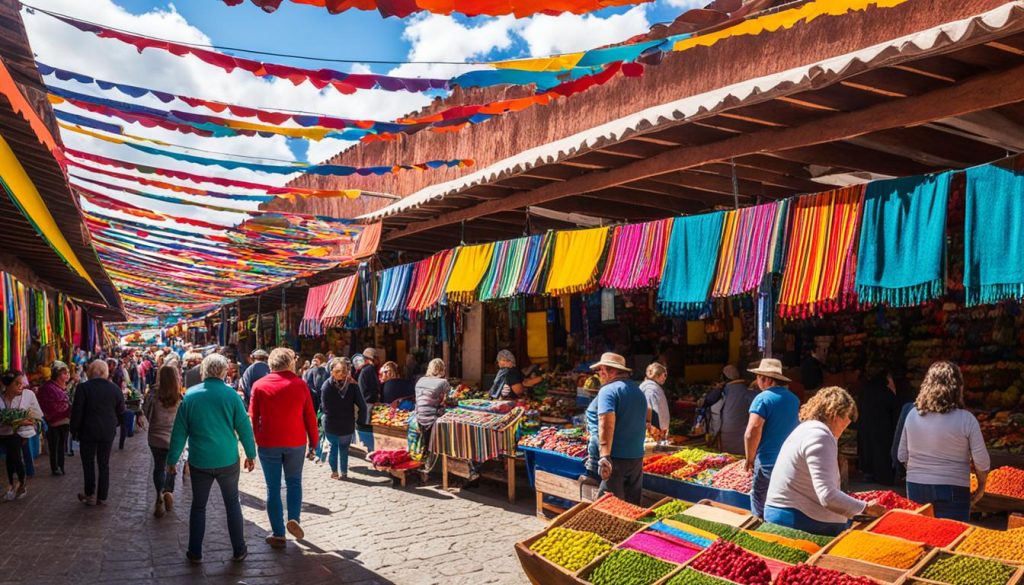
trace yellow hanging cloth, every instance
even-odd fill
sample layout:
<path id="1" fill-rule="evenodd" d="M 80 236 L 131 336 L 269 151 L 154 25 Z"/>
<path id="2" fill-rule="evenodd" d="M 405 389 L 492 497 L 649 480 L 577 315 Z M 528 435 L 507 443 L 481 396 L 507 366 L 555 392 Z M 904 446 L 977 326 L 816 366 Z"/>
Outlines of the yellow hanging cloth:
<path id="1" fill-rule="evenodd" d="M 446 290 L 448 301 L 454 303 L 471 303 L 476 300 L 479 285 L 490 265 L 494 247 L 493 243 L 479 245 L 458 247 L 457 256 L 449 278 Z"/>
<path id="2" fill-rule="evenodd" d="M 586 230 L 568 231 L 560 231 L 555 234 L 555 248 L 545 290 L 548 295 L 559 295 L 589 291 L 595 287 L 598 271 L 598 264 L 604 252 L 609 228 L 601 227 Z"/>

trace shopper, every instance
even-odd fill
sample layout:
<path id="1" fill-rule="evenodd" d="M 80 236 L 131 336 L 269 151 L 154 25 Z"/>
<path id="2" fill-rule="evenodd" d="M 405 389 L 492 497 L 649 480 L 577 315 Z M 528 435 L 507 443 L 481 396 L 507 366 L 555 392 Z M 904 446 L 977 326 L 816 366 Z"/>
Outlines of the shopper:
<path id="1" fill-rule="evenodd" d="M 193 563 L 201 563 L 206 521 L 206 507 L 212 485 L 216 481 L 223 496 L 234 561 L 241 561 L 247 556 L 241 507 L 238 488 L 240 468 L 239 464 L 238 443 L 242 444 L 245 454 L 244 468 L 250 472 L 254 469 L 256 452 L 252 428 L 241 399 L 224 381 L 229 368 L 228 360 L 220 354 L 210 354 L 201 363 L 202 383 L 189 389 L 178 409 L 172 432 L 167 460 L 168 473 L 172 472 L 187 442 L 189 446 L 189 466 L 191 470 L 192 500 L 189 524 L 189 541 L 186 558 Z"/>
<path id="2" fill-rule="evenodd" d="M 351 362 L 346 358 L 334 358 L 328 364 L 331 377 L 323 385 L 320 391 L 322 412 L 323 430 L 329 444 L 328 461 L 330 466 L 332 479 L 346 479 L 348 471 L 348 452 L 354 436 L 357 424 L 370 425 L 370 410 L 351 375 Z"/>
<path id="3" fill-rule="evenodd" d="M 201 372 L 201 363 L 204 359 L 200 353 L 194 351 L 192 352 L 186 352 L 183 358 L 183 385 L 186 390 L 202 383 L 203 379 Z"/>
<path id="4" fill-rule="evenodd" d="M 306 383 L 312 398 L 315 412 L 320 410 L 320 389 L 330 376 L 327 369 L 324 366 L 326 362 L 326 357 L 321 352 L 314 355 L 311 366 L 301 377 Z"/>
<path id="5" fill-rule="evenodd" d="M 937 362 L 931 366 L 926 374 L 914 407 L 909 413 L 901 436 L 898 457 L 907 467 L 907 497 L 922 504 L 932 503 L 936 517 L 965 521 L 969 521 L 970 507 L 983 496 L 990 467 L 990 458 L 977 420 L 972 413 L 964 409 L 963 394 L 964 383 L 960 369 L 952 362 Z M 978 490 L 972 495 L 970 491 L 970 475 L 972 462 L 978 481 Z"/>
<path id="6" fill-rule="evenodd" d="M 599 375 L 602 386 L 592 405 L 596 404 L 597 428 L 591 431 L 592 437 L 597 436 L 599 456 L 598 469 L 601 481 L 599 493 L 611 492 L 617 497 L 634 504 L 641 504 L 642 473 L 646 428 L 651 416 L 646 397 L 637 383 L 629 379 L 630 370 L 625 364 L 625 358 L 615 353 L 604 353 L 599 361 L 590 367 Z"/>
<path id="7" fill-rule="evenodd" d="M 857 435 L 858 453 L 858 466 L 865 476 L 864 481 L 891 486 L 895 480 L 895 468 L 891 453 L 900 414 L 900 407 L 896 392 L 896 387 L 890 372 L 882 366 L 872 365 L 866 368 L 865 382 L 859 393 L 859 411 L 868 415 L 859 422 Z"/>
<path id="8" fill-rule="evenodd" d="M 267 363 L 269 356 L 268 352 L 262 349 L 256 349 L 250 354 L 251 364 L 242 375 L 239 382 L 239 390 L 244 394 L 244 401 L 247 409 L 250 403 L 253 384 L 271 372 Z"/>
<path id="9" fill-rule="evenodd" d="M 377 369 L 378 353 L 375 348 L 366 348 L 360 356 L 363 366 L 357 366 L 355 357 L 352 362 L 357 372 L 356 377 L 360 391 L 363 395 L 364 400 L 371 409 L 378 401 L 380 397 L 380 387 Z M 360 442 L 366 447 L 368 454 L 375 450 L 374 438 L 371 426 L 359 424 L 356 430 Z"/>
<path id="10" fill-rule="evenodd" d="M 267 488 L 266 507 L 272 530 L 266 541 L 273 548 L 285 547 L 285 529 L 297 539 L 304 539 L 304 532 L 299 522 L 302 503 L 302 470 L 306 455 L 312 459 L 319 437 L 316 415 L 309 387 L 295 372 L 296 354 L 289 348 L 276 348 L 270 352 L 268 364 L 272 372 L 254 384 L 249 413 Z M 281 483 L 282 471 L 287 489 L 287 524 L 285 523 L 281 497 Z"/>
<path id="11" fill-rule="evenodd" d="M 726 382 L 721 392 L 722 407 L 720 413 L 719 447 L 721 451 L 734 454 L 743 454 L 745 449 L 744 436 L 749 417 L 750 406 L 759 392 L 757 386 L 752 387 L 742 377 L 738 368 L 731 364 L 723 367 L 723 377 Z"/>
<path id="12" fill-rule="evenodd" d="M 95 360 L 88 367 L 88 381 L 78 385 L 74 395 L 70 429 L 72 437 L 79 442 L 84 478 L 84 491 L 78 494 L 78 499 L 87 505 L 103 504 L 109 496 L 109 462 L 112 445 L 125 409 L 125 403 L 123 391 L 109 380 L 109 367 L 104 360 Z"/>
<path id="13" fill-rule="evenodd" d="M 144 419 L 149 428 L 148 433 L 148 442 L 153 460 L 153 482 L 156 493 L 156 500 L 154 506 L 154 515 L 159 518 L 163 516 L 165 512 L 173 509 L 173 494 L 177 468 L 172 467 L 168 471 L 167 462 L 171 436 L 178 409 L 182 399 L 180 378 L 176 366 L 177 360 L 163 366 L 158 371 L 156 387 L 146 400 L 144 410 Z"/>
<path id="14" fill-rule="evenodd" d="M 415 416 L 421 439 L 421 443 L 424 453 L 432 451 L 431 446 L 434 424 L 443 412 L 445 399 L 452 388 L 446 378 L 447 370 L 444 361 L 439 358 L 434 358 L 428 363 L 426 373 L 415 385 Z"/>
<path id="15" fill-rule="evenodd" d="M 0 377 L 0 382 L 3 386 L 3 392 L 0 396 L 0 412 L 8 410 L 25 410 L 25 417 L 8 425 L 0 425 L 0 442 L 4 447 L 6 454 L 6 465 L 9 488 L 3 498 L 6 502 L 22 498 L 27 495 L 26 482 L 26 468 L 23 451 L 26 439 L 36 436 L 36 424 L 44 418 L 34 392 L 28 390 L 28 378 L 19 370 L 9 370 Z"/>
<path id="16" fill-rule="evenodd" d="M 887 510 L 876 504 L 870 505 L 841 492 L 837 439 L 850 424 L 857 419 L 858 409 L 853 399 L 843 388 L 827 387 L 819 390 L 800 410 L 799 416 L 802 421 L 784 442 L 771 475 L 764 512 L 765 521 L 820 535 L 836 536 L 848 528 L 850 519 L 857 515 L 880 516 Z"/>
<path id="17" fill-rule="evenodd" d="M 640 383 L 640 388 L 643 392 L 647 400 L 648 406 L 652 413 L 650 426 L 657 439 L 666 439 L 669 433 L 670 413 L 667 399 L 663 387 L 667 379 L 667 368 L 658 362 L 652 362 L 646 369 L 644 382 Z"/>
<path id="18" fill-rule="evenodd" d="M 521 372 L 516 366 L 516 356 L 510 351 L 505 349 L 498 352 L 496 360 L 499 368 L 491 387 L 489 394 L 492 399 L 514 400 L 525 394 L 524 378 Z"/>
<path id="19" fill-rule="evenodd" d="M 390 404 L 397 400 L 409 398 L 413 398 L 415 394 L 415 385 L 410 379 L 401 377 L 397 363 L 392 361 L 388 361 L 380 368 L 380 375 L 382 402 L 386 404 Z"/>
<path id="20" fill-rule="evenodd" d="M 50 368 L 51 372 L 51 379 L 41 387 L 37 397 L 47 426 L 46 437 L 51 473 L 60 476 L 64 475 L 64 468 L 67 445 L 70 431 L 71 405 L 67 390 L 71 375 L 68 365 L 60 361 L 54 361 Z"/>
<path id="21" fill-rule="evenodd" d="M 763 519 L 765 501 L 773 468 L 784 441 L 798 424 L 799 400 L 786 386 L 791 380 L 782 374 L 782 363 L 776 359 L 761 359 L 759 367 L 749 371 L 757 376 L 756 382 L 761 391 L 750 404 L 748 422 L 744 436 L 746 464 L 746 469 L 753 472 L 751 496 L 751 511 L 758 519 Z"/>

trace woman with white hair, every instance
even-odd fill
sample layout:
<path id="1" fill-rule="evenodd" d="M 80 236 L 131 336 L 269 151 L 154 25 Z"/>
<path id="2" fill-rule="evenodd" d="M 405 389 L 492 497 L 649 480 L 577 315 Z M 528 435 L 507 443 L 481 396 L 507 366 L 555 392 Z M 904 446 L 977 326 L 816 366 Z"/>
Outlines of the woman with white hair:
<path id="1" fill-rule="evenodd" d="M 668 437 L 670 413 L 668 402 L 663 388 L 668 376 L 666 367 L 658 362 L 653 362 L 646 369 L 644 382 L 639 385 L 646 398 L 648 405 L 652 412 L 652 420 L 649 428 L 659 441 Z"/>
<path id="2" fill-rule="evenodd" d="M 433 427 L 437 419 L 443 412 L 443 404 L 451 388 L 446 378 L 446 366 L 443 360 L 439 358 L 434 358 L 428 364 L 425 376 L 418 381 L 415 388 L 416 406 L 416 422 L 419 428 L 424 451 L 429 451 Z"/>

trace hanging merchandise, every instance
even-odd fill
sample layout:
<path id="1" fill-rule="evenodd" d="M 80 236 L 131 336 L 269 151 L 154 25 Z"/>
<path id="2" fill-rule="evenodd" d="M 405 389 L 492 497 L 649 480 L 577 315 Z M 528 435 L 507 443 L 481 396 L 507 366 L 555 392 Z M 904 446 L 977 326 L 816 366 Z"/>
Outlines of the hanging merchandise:
<path id="1" fill-rule="evenodd" d="M 378 275 L 379 287 L 376 308 L 376 322 L 381 323 L 397 322 L 404 316 L 414 264 L 405 264 L 383 270 Z"/>
<path id="2" fill-rule="evenodd" d="M 604 254 L 609 230 L 605 226 L 592 229 L 556 232 L 553 252 L 544 294 L 555 296 L 592 291 L 597 286 L 598 266 Z"/>
<path id="3" fill-rule="evenodd" d="M 519 295 L 530 295 L 539 294 L 550 255 L 554 239 L 552 232 L 510 240 L 496 243 L 490 266 L 480 286 L 480 300 L 485 301 L 513 297 Z"/>
<path id="4" fill-rule="evenodd" d="M 600 283 L 600 287 L 626 290 L 651 287 L 659 284 L 663 270 L 672 222 L 671 218 L 647 223 L 616 226 L 613 231 L 611 243 Z"/>
<path id="5" fill-rule="evenodd" d="M 449 249 L 435 254 L 415 264 L 414 269 L 410 294 L 406 308 L 411 319 L 428 312 L 440 305 L 444 297 L 444 293 L 452 270 L 457 249 Z"/>
<path id="6" fill-rule="evenodd" d="M 974 167 L 966 171 L 965 245 L 964 281 L 967 305 L 971 306 L 1024 298 L 1024 171 L 1019 158 L 1011 162 Z"/>
<path id="7" fill-rule="evenodd" d="M 495 245 L 492 243 L 479 245 L 463 246 L 459 248 L 445 291 L 445 295 L 449 303 L 459 303 L 468 304 L 475 301 L 481 282 L 491 263 Z"/>
<path id="8" fill-rule="evenodd" d="M 790 216 L 789 248 L 778 303 L 782 317 L 801 318 L 840 310 L 855 301 L 854 279 L 860 212 L 864 189 L 862 185 L 797 198 L 791 203 Z"/>
<path id="9" fill-rule="evenodd" d="M 354 274 L 330 283 L 330 288 L 327 293 L 324 308 L 320 317 L 322 328 L 331 328 L 342 327 L 350 315 L 359 282 L 358 274 Z"/>
<path id="10" fill-rule="evenodd" d="M 945 290 L 945 251 L 947 206 L 952 172 L 935 175 L 917 176 L 869 183 L 865 189 L 856 275 L 856 290 L 860 302 L 898 307 L 913 306 L 941 296 Z"/>
<path id="11" fill-rule="evenodd" d="M 709 299 L 721 242 L 724 212 L 715 212 L 708 214 L 675 218 L 672 228 L 665 269 L 659 289 L 657 302 L 659 311 L 669 316 L 698 316 L 708 310 Z"/>
<path id="12" fill-rule="evenodd" d="M 506 414 L 492 413 L 462 408 L 456 408 L 446 411 L 435 423 L 432 439 L 432 451 L 451 457 L 478 462 L 482 462 L 515 453 L 517 446 L 517 432 L 524 410 L 520 407 L 516 407 Z"/>
<path id="13" fill-rule="evenodd" d="M 769 271 L 770 260 L 774 257 L 774 244 L 779 240 L 775 238 L 781 202 L 773 202 L 766 204 L 727 212 L 724 219 L 721 248 L 719 255 L 715 281 L 712 291 L 712 297 L 727 297 L 748 293 L 759 287 L 765 274 Z"/>

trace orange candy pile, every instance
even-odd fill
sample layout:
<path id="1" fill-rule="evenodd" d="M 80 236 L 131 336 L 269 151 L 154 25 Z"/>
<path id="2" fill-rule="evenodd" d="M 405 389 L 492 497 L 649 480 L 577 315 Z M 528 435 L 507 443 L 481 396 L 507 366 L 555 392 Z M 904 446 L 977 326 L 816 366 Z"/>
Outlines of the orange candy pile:
<path id="1" fill-rule="evenodd" d="M 996 469 L 989 474 L 986 489 L 989 493 L 1021 499 L 1024 499 L 1024 470 L 1012 467 L 1005 466 Z"/>
<path id="2" fill-rule="evenodd" d="M 1024 528 L 1018 528 L 1004 531 L 976 528 L 955 548 L 957 552 L 972 554 L 1017 562 L 1024 562 Z"/>
<path id="3" fill-rule="evenodd" d="M 851 531 L 840 538 L 828 552 L 832 556 L 861 560 L 889 567 L 900 569 L 908 569 L 914 565 L 925 552 L 923 545 L 898 538 L 861 531 Z"/>

